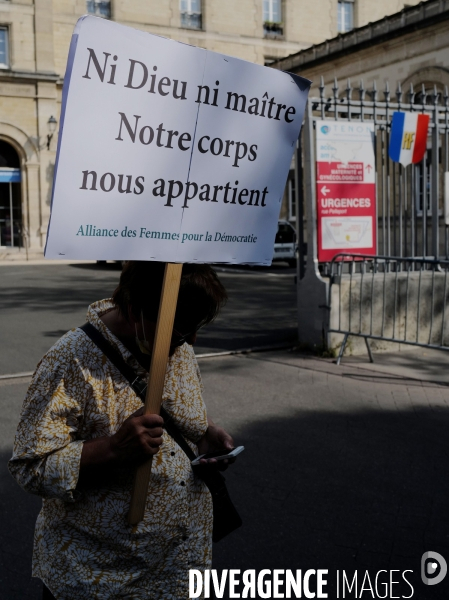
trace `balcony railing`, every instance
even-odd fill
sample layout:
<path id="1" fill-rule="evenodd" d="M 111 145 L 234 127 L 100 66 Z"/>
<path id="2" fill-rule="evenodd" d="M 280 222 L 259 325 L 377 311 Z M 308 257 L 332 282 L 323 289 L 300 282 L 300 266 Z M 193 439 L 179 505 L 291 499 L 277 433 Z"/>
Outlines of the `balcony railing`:
<path id="1" fill-rule="evenodd" d="M 111 4 L 109 0 L 86 0 L 87 13 L 109 19 L 111 16 Z"/>
<path id="2" fill-rule="evenodd" d="M 194 29 L 202 29 L 202 13 L 186 12 L 181 12 L 181 27 L 185 28 Z"/>
<path id="3" fill-rule="evenodd" d="M 263 26 L 264 30 L 264 37 L 269 38 L 276 38 L 283 37 L 284 33 L 283 23 L 279 23 L 266 21 Z"/>

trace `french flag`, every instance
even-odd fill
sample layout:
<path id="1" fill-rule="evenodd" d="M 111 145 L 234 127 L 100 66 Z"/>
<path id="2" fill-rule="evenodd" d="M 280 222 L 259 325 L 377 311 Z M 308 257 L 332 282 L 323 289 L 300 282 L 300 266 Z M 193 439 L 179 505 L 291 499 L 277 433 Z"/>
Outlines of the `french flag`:
<path id="1" fill-rule="evenodd" d="M 426 150 L 427 142 L 427 136 L 430 116 L 427 114 L 408 112 L 394 112 L 391 125 L 389 155 L 392 160 L 406 166 L 412 163 L 419 163 L 423 158 Z"/>

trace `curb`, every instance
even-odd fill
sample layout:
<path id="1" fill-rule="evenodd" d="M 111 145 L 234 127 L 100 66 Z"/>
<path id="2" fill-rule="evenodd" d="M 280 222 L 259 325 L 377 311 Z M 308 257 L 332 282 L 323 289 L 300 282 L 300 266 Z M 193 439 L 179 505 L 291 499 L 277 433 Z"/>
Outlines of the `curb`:
<path id="1" fill-rule="evenodd" d="M 252 354 L 250 353 L 264 352 L 280 350 L 291 349 L 295 347 L 295 343 L 283 343 L 281 344 L 269 345 L 250 348 L 218 352 L 211 353 L 197 354 L 195 355 L 197 359 L 212 358 L 226 356 L 237 355 Z"/>
<path id="2" fill-rule="evenodd" d="M 195 356 L 198 359 L 212 358 L 225 356 L 236 355 L 278 350 L 295 348 L 293 343 L 285 343 L 283 344 L 279 344 L 243 349 L 210 353 L 199 354 Z M 24 372 L 13 374 L 0 375 L 0 381 L 5 380 L 31 377 L 35 371 L 31 371 L 29 372 Z"/>

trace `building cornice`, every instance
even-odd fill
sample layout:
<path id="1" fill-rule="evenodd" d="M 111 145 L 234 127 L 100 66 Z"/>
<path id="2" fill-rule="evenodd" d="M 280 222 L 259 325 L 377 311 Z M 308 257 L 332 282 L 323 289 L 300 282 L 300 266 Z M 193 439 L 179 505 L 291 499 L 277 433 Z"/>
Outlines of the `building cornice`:
<path id="1" fill-rule="evenodd" d="M 273 68 L 293 72 L 318 65 L 375 45 L 425 28 L 440 23 L 449 19 L 449 0 L 429 0 L 412 7 L 407 8 L 399 12 L 346 33 L 340 34 L 336 37 L 276 61 L 269 66 Z"/>
<path id="2" fill-rule="evenodd" d="M 24 71 L 4 69 L 0 69 L 0 82 L 26 83 L 49 82 L 55 83 L 59 80 L 59 75 L 55 73 L 40 72 L 34 71 Z"/>

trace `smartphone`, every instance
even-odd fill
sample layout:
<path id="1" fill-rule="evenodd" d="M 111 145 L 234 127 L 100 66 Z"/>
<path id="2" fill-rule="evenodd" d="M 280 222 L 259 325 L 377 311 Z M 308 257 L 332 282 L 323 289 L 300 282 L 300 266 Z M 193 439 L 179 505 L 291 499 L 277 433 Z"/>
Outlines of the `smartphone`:
<path id="1" fill-rule="evenodd" d="M 227 459 L 234 458 L 244 450 L 244 446 L 239 446 L 229 451 L 223 450 L 217 451 L 204 454 L 199 456 L 191 462 L 192 466 L 198 465 L 200 464 L 200 460 L 205 459 L 214 459 L 218 461 Z"/>

